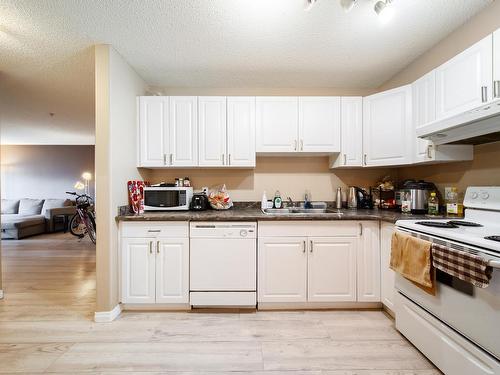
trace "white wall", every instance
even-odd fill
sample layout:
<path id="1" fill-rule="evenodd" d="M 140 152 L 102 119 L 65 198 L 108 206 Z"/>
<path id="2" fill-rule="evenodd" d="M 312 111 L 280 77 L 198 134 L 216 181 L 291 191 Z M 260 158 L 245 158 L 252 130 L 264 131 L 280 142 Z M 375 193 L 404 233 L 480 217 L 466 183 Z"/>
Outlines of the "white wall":
<path id="1" fill-rule="evenodd" d="M 1 197 L 10 199 L 27 197 L 32 198 L 69 198 L 65 191 L 73 191 L 75 182 L 81 179 L 81 174 L 85 171 L 90 171 L 94 176 L 94 146 L 68 145 L 64 146 L 58 145 L 8 145 L 2 145 L 1 150 Z M 91 180 L 90 194 L 94 196 L 94 184 Z"/>
<path id="2" fill-rule="evenodd" d="M 128 204 L 128 196 L 126 184 L 128 180 L 141 178 L 136 167 L 136 97 L 144 94 L 146 90 L 146 84 L 137 74 L 110 45 L 99 45 L 95 47 L 96 97 L 96 178 L 97 188 L 96 195 L 97 229 L 98 237 L 96 253 L 97 257 L 97 311 L 108 311 L 114 308 L 118 302 L 118 235 L 115 217 L 117 213 L 117 206 Z"/>

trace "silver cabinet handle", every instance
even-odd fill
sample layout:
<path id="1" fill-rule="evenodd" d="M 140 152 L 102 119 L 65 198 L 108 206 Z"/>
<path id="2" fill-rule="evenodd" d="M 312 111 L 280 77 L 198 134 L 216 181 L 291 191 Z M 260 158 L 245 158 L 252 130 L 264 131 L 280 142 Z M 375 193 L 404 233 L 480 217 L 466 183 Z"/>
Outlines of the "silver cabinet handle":
<path id="1" fill-rule="evenodd" d="M 160 251 L 160 241 L 157 241 L 156 248 L 157 246 L 157 252 L 159 255 Z"/>
<path id="2" fill-rule="evenodd" d="M 225 165 L 225 156 L 226 155 L 222 154 L 221 158 L 222 162 L 222 165 Z"/>
<path id="3" fill-rule="evenodd" d="M 496 98 L 500 98 L 500 80 L 496 80 L 495 82 L 494 80 L 494 97 Z"/>
<path id="4" fill-rule="evenodd" d="M 310 253 L 314 252 L 313 251 L 313 240 L 311 240 L 310 243 Z"/>
<path id="5" fill-rule="evenodd" d="M 430 160 L 432 157 L 432 145 L 428 145 L 427 148 L 427 155 Z"/>
<path id="6" fill-rule="evenodd" d="M 297 140 L 294 140 L 294 151 L 297 151 Z"/>
<path id="7" fill-rule="evenodd" d="M 344 161 L 343 165 L 347 165 L 347 155 L 346 154 L 342 155 L 344 156 Z"/>
<path id="8" fill-rule="evenodd" d="M 481 89 L 481 98 L 483 103 L 484 103 L 488 101 L 488 90 L 487 86 L 482 86 Z"/>
<path id="9" fill-rule="evenodd" d="M 158 229 L 159 230 L 148 230 L 148 233 L 159 233 L 162 231 Z"/>
<path id="10" fill-rule="evenodd" d="M 149 253 L 152 254 L 152 247 L 153 241 L 150 241 L 149 244 Z"/>
<path id="11" fill-rule="evenodd" d="M 364 154 L 364 164 L 366 167 L 367 163 L 367 154 Z"/>
<path id="12" fill-rule="evenodd" d="M 301 138 L 300 143 L 300 150 L 303 151 L 303 141 Z"/>
<path id="13" fill-rule="evenodd" d="M 359 233 L 361 237 L 363 234 L 363 224 L 361 223 L 359 223 L 360 233 Z"/>
<path id="14" fill-rule="evenodd" d="M 303 253 L 307 252 L 306 251 L 306 240 L 304 240 L 303 243 Z"/>
<path id="15" fill-rule="evenodd" d="M 169 158 L 170 164 L 171 166 L 173 163 L 173 155 L 172 152 L 169 156 L 170 160 Z"/>
<path id="16" fill-rule="evenodd" d="M 167 160 L 165 159 L 167 159 L 167 155 L 165 154 L 163 154 L 163 161 L 165 166 L 167 164 Z"/>
<path id="17" fill-rule="evenodd" d="M 228 154 L 228 165 L 231 165 L 231 154 Z"/>

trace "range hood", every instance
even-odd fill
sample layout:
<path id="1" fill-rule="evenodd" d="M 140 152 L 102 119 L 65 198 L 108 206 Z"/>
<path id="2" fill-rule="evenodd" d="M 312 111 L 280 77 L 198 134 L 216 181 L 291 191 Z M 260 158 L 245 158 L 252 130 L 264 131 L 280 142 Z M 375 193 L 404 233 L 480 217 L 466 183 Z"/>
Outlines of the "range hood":
<path id="1" fill-rule="evenodd" d="M 490 103 L 482 105 L 472 110 L 426 124 L 416 129 L 417 137 L 432 141 L 435 145 L 450 144 L 479 144 L 500 141 L 500 100 L 496 100 Z"/>

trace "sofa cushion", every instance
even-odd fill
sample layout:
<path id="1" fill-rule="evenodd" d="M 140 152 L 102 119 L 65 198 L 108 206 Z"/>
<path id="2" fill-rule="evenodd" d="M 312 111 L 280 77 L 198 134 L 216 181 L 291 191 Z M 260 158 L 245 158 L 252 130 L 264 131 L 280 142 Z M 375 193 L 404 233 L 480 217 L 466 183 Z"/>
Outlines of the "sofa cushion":
<path id="1" fill-rule="evenodd" d="M 1 214 L 16 214 L 18 213 L 19 205 L 20 201 L 17 199 L 2 199 L 1 202 Z"/>
<path id="2" fill-rule="evenodd" d="M 24 198 L 20 200 L 19 209 L 18 213 L 21 215 L 37 215 L 41 214 L 42 208 L 44 201 L 45 200 L 40 199 L 36 199 Z"/>
<path id="3" fill-rule="evenodd" d="M 1 230 L 18 229 L 38 225 L 45 225 L 45 217 L 41 215 L 29 215 L 11 214 L 1 216 Z"/>
<path id="4" fill-rule="evenodd" d="M 67 199 L 45 199 L 41 212 L 41 214 L 45 216 L 46 212 L 48 209 L 57 208 L 61 208 L 69 206 L 71 206 L 71 200 Z"/>

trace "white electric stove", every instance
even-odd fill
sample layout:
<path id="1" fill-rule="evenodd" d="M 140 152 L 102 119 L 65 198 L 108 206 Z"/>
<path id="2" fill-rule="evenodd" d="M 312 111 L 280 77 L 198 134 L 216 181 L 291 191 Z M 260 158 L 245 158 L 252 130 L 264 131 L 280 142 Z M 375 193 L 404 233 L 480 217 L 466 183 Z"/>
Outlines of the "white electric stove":
<path id="1" fill-rule="evenodd" d="M 408 220 L 400 220 L 396 222 L 397 231 L 435 243 L 475 254 L 484 258 L 492 269 L 492 277 L 488 288 L 479 288 L 440 271 L 436 271 L 436 281 L 437 291 L 435 296 L 428 294 L 400 275 L 396 275 L 397 298 L 396 303 L 396 327 L 404 335 L 438 367 L 446 374 L 455 375 L 500 375 L 500 187 L 468 187 L 464 200 L 465 214 L 464 219 Z"/>

